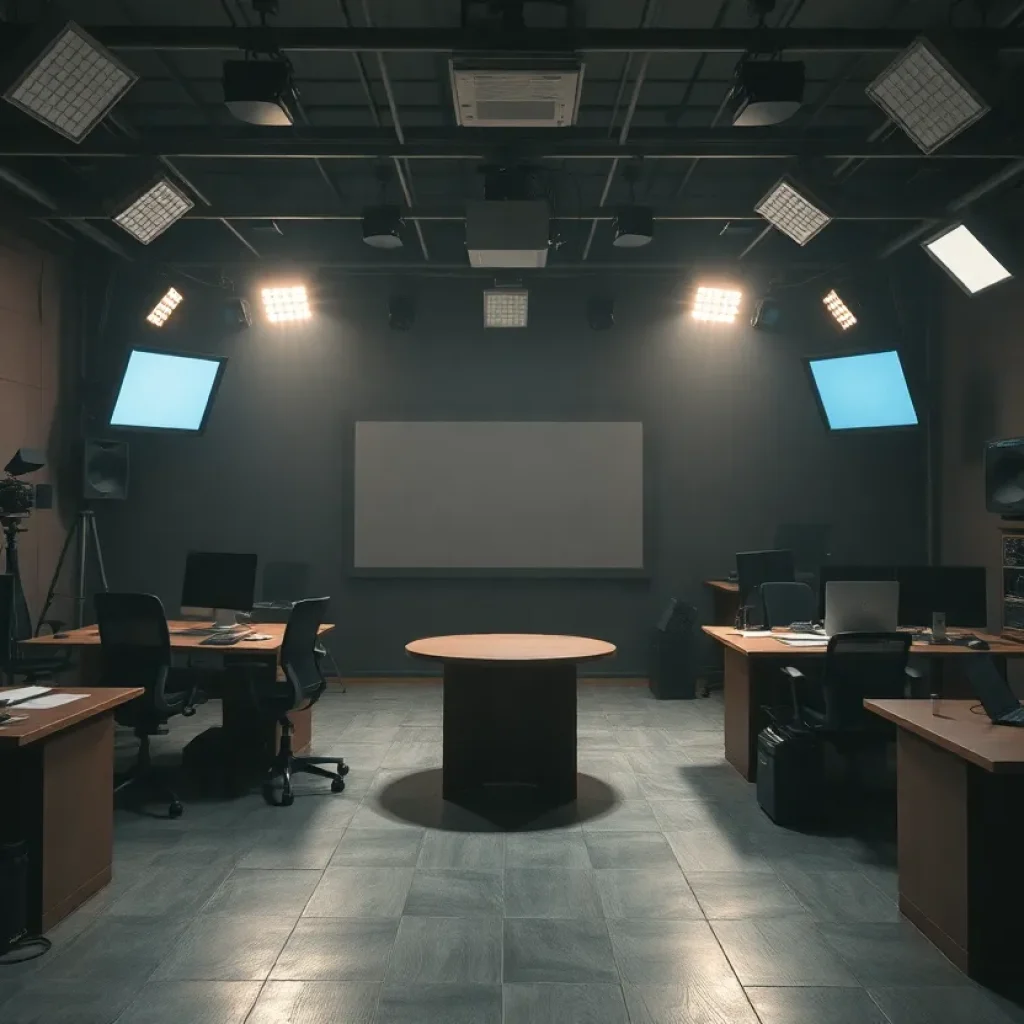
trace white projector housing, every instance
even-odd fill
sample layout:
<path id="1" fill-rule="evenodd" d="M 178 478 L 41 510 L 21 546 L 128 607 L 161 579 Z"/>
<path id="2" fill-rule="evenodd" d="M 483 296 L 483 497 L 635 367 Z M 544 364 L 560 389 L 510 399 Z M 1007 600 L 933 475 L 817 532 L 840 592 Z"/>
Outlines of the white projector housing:
<path id="1" fill-rule="evenodd" d="M 567 127 L 576 123 L 584 66 L 574 57 L 551 58 L 523 56 L 494 58 L 451 58 L 450 63 L 451 84 L 457 123 L 466 127 L 525 128 Z"/>
<path id="2" fill-rule="evenodd" d="M 546 265 L 549 243 L 549 208 L 544 200 L 475 200 L 466 203 L 466 242 L 471 266 L 483 268 L 540 268 Z"/>

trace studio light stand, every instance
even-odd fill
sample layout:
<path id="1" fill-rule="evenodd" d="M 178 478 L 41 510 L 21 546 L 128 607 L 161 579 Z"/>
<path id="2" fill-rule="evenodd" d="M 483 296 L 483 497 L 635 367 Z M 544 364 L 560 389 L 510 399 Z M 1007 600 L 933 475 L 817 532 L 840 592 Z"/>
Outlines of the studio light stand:
<path id="1" fill-rule="evenodd" d="M 17 543 L 18 534 L 25 531 L 21 524 L 27 518 L 27 514 L 3 514 L 0 518 L 5 540 L 5 571 L 13 577 L 13 612 L 11 626 L 13 640 L 29 639 L 31 633 L 31 623 L 20 572 Z"/>
<path id="2" fill-rule="evenodd" d="M 105 593 L 109 588 L 95 517 L 95 512 L 87 507 L 78 512 L 74 525 L 65 538 L 36 628 L 37 635 L 45 622 L 48 611 L 52 604 L 64 564 L 73 542 L 77 544 L 76 550 L 78 565 L 75 596 L 74 623 L 77 628 L 84 624 L 89 547 L 93 549 L 99 573 L 100 586 Z"/>

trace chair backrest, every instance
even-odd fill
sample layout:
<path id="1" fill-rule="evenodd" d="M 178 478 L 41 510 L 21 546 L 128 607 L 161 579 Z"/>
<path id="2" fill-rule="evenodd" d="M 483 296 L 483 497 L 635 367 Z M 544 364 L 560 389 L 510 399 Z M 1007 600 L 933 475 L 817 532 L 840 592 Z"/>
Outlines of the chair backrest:
<path id="1" fill-rule="evenodd" d="M 171 660 L 170 636 L 164 609 L 159 598 L 151 594 L 131 593 L 99 593 L 94 597 L 101 642 L 103 684 L 107 686 L 131 686 L 144 687 L 146 692 L 140 704 L 158 716 L 171 714 L 180 709 L 181 695 L 177 693 L 170 704 L 167 689 Z"/>
<path id="2" fill-rule="evenodd" d="M 764 608 L 765 626 L 770 627 L 787 626 L 795 622 L 812 622 L 816 618 L 817 604 L 813 589 L 804 582 L 768 582 L 762 584 L 760 590 Z"/>
<path id="3" fill-rule="evenodd" d="M 822 684 L 825 706 L 825 728 L 834 731 L 859 731 L 877 724 L 878 718 L 864 710 L 863 701 L 867 698 L 885 698 L 898 699 L 904 697 L 907 683 L 906 670 L 912 639 L 909 633 L 870 632 L 834 634 L 829 640 L 822 677 Z"/>
<path id="4" fill-rule="evenodd" d="M 303 599 L 296 602 L 290 613 L 283 637 L 280 658 L 282 668 L 293 690 L 293 707 L 297 707 L 307 701 L 318 697 L 325 684 L 317 663 L 315 650 L 319 628 L 327 614 L 330 597 Z"/>

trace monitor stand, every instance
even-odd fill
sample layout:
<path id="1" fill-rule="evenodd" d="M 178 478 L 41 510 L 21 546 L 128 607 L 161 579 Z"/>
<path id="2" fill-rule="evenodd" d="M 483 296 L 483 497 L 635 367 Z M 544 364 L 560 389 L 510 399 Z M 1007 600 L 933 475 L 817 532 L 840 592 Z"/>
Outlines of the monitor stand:
<path id="1" fill-rule="evenodd" d="M 234 609 L 214 609 L 213 630 L 230 630 L 236 628 L 238 624 L 236 618 Z"/>

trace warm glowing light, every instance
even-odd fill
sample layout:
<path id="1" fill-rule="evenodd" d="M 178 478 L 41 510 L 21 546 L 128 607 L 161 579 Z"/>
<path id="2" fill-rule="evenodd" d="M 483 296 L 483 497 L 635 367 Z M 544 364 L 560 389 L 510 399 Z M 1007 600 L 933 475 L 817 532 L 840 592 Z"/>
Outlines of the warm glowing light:
<path id="1" fill-rule="evenodd" d="M 828 311 L 844 331 L 856 325 L 857 318 L 842 299 L 838 295 L 834 288 L 826 294 L 822 300 Z"/>
<path id="2" fill-rule="evenodd" d="M 157 327 L 162 327 L 182 301 L 183 297 L 175 288 L 171 287 L 155 306 L 146 318 L 149 323 Z"/>
<path id="3" fill-rule="evenodd" d="M 700 286 L 697 290 L 692 311 L 693 318 L 697 320 L 720 323 L 731 323 L 736 320 L 742 300 L 742 292 L 738 290 L 704 286 Z"/>
<path id="4" fill-rule="evenodd" d="M 261 293 L 267 318 L 272 324 L 310 319 L 312 315 L 306 287 L 303 285 L 264 287 Z"/>

